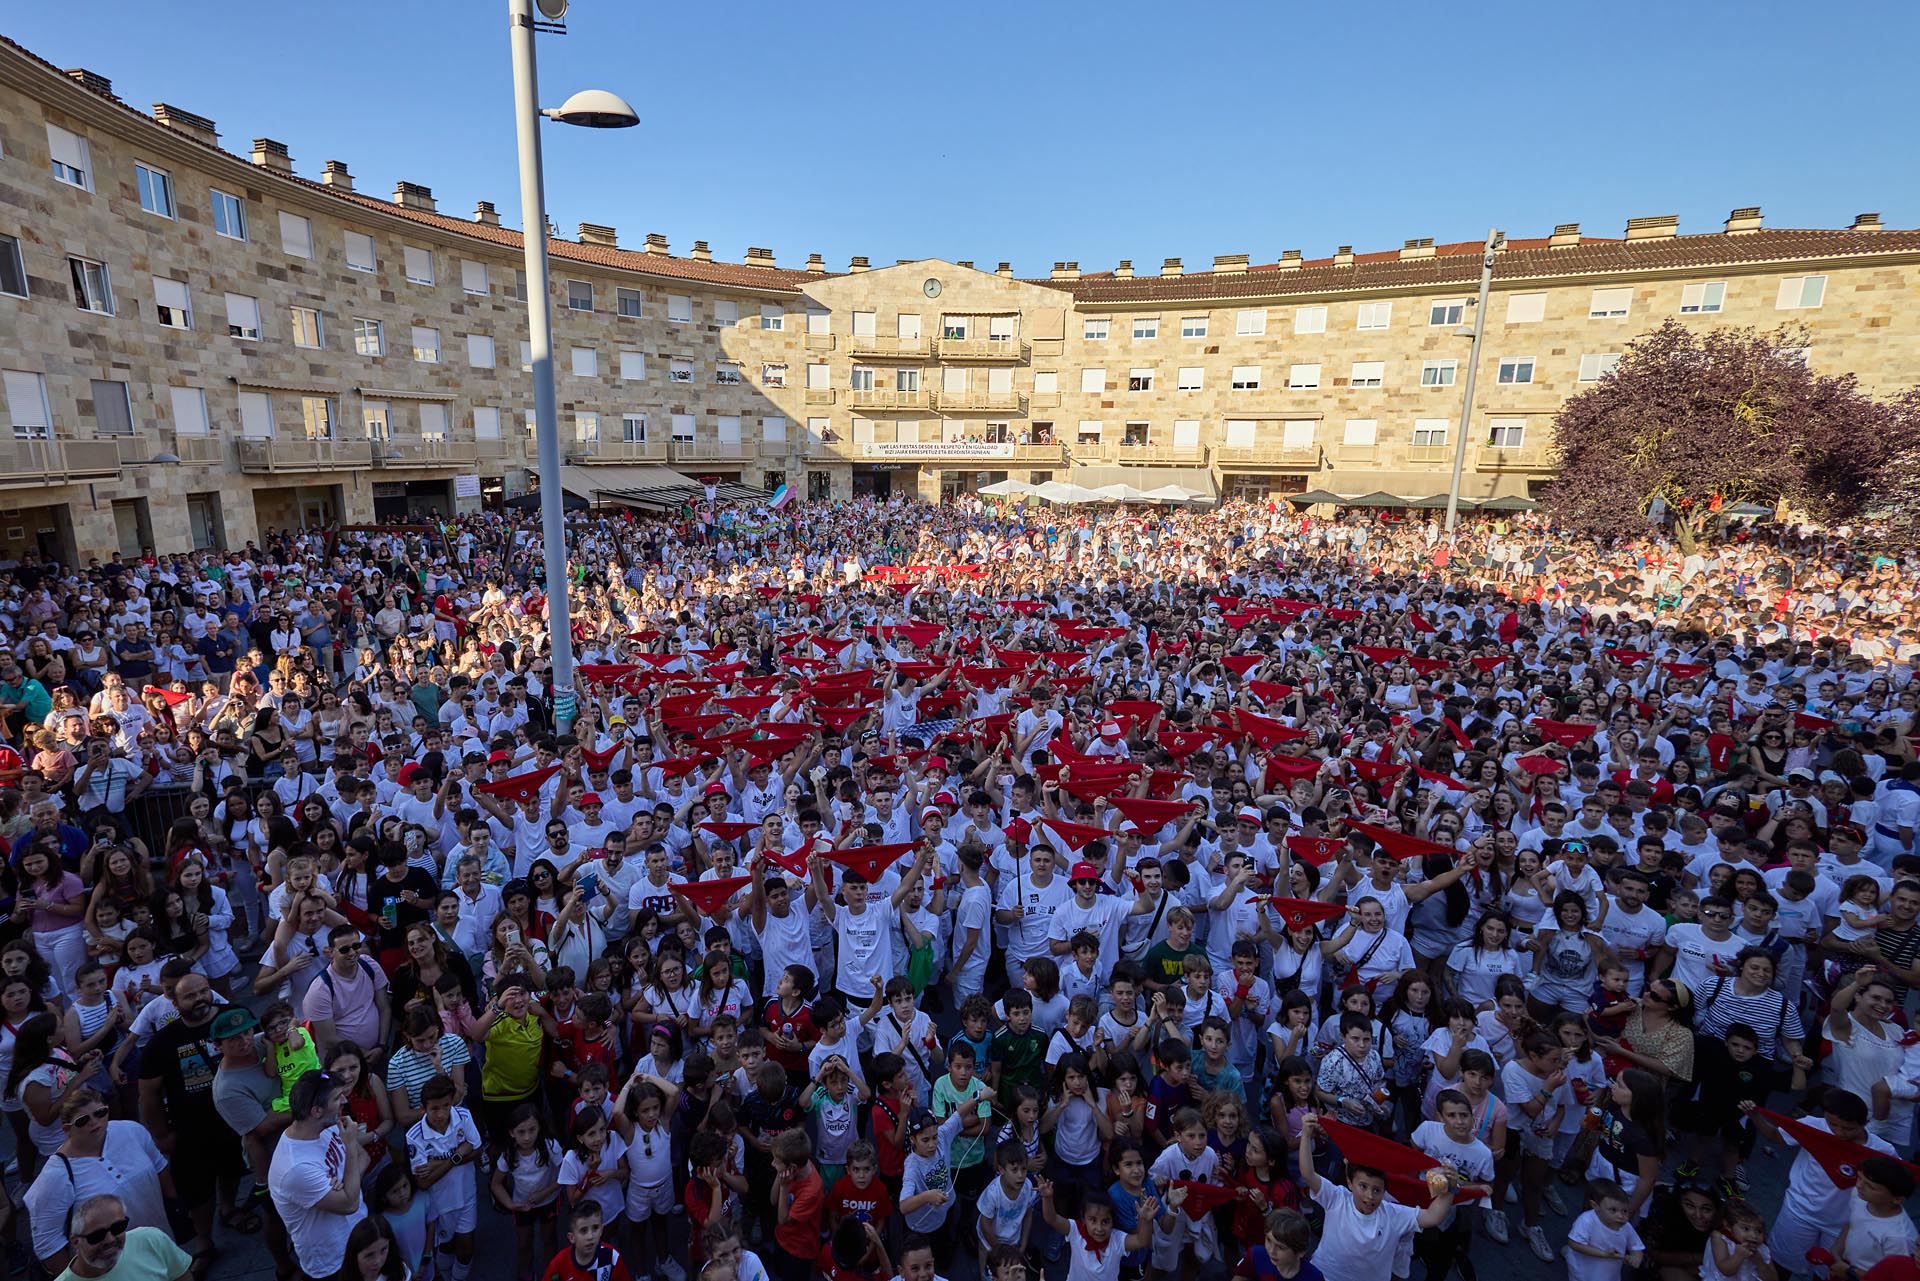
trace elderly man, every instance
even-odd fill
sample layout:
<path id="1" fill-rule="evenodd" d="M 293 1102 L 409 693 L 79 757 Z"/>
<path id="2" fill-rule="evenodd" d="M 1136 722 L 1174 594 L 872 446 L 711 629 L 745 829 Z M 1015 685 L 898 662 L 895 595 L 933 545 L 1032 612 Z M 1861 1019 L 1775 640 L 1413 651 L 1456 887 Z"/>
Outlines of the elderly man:
<path id="1" fill-rule="evenodd" d="M 109 1194 L 88 1196 L 75 1205 L 68 1228 L 73 1261 L 55 1281 L 175 1281 L 188 1273 L 193 1261 L 162 1229 L 149 1226 L 133 1227 L 119 1197 Z"/>
<path id="2" fill-rule="evenodd" d="M 144 1127 L 135 1121 L 109 1119 L 108 1103 L 93 1089 L 79 1088 L 68 1095 L 60 1111 L 67 1136 L 25 1194 L 35 1255 L 49 1274 L 59 1273 L 71 1260 L 71 1242 L 65 1229 L 70 1209 L 93 1195 L 110 1193 L 121 1198 L 124 1212 L 134 1226 L 170 1230 L 164 1203 L 175 1194 L 166 1158 L 158 1151 Z"/>

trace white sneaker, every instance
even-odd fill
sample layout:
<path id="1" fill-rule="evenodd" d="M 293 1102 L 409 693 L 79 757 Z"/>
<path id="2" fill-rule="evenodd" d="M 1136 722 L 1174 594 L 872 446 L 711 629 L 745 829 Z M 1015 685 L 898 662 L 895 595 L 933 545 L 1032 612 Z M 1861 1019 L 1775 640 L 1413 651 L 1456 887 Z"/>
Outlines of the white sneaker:
<path id="1" fill-rule="evenodd" d="M 1510 1225 L 1507 1216 L 1503 1210 L 1489 1209 L 1486 1220 L 1487 1237 L 1496 1244 L 1504 1246 L 1510 1243 Z"/>
<path id="2" fill-rule="evenodd" d="M 1564 1202 L 1557 1188 L 1550 1182 L 1543 1190 L 1543 1202 L 1548 1209 L 1555 1214 L 1565 1216 L 1567 1212 Z"/>
<path id="3" fill-rule="evenodd" d="M 1519 1204 L 1519 1194 L 1517 1188 L 1517 1184 L 1510 1182 L 1506 1190 L 1505 1199 L 1506 1204 L 1511 1205 Z"/>
<path id="4" fill-rule="evenodd" d="M 1544 1233 L 1543 1227 L 1537 1225 L 1527 1229 L 1526 1234 L 1530 1247 L 1537 1258 L 1544 1262 L 1552 1262 L 1556 1256 Z"/>

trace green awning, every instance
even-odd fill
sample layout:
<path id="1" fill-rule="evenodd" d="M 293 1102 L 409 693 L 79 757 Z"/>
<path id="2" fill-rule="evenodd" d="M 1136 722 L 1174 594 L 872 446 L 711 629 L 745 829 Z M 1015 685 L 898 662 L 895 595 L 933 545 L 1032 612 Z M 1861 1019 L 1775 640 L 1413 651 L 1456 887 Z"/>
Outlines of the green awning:
<path id="1" fill-rule="evenodd" d="M 1478 505 L 1479 511 L 1508 512 L 1523 512 L 1537 510 L 1538 504 L 1534 501 L 1524 497 L 1510 495 L 1481 501 Z"/>
<path id="2" fill-rule="evenodd" d="M 1345 506 L 1368 508 L 1406 508 L 1413 505 L 1406 499 L 1380 490 L 1360 497 L 1339 500 Z"/>
<path id="3" fill-rule="evenodd" d="M 1299 493 L 1284 495 L 1287 501 L 1299 505 L 1340 504 L 1346 501 L 1342 496 L 1325 490 L 1316 489 Z"/>
<path id="4" fill-rule="evenodd" d="M 1448 505 L 1448 497 L 1445 493 L 1414 500 L 1407 505 L 1414 508 L 1444 510 Z M 1471 511 L 1480 508 L 1483 503 L 1463 496 L 1457 499 L 1456 509 L 1462 511 Z"/>

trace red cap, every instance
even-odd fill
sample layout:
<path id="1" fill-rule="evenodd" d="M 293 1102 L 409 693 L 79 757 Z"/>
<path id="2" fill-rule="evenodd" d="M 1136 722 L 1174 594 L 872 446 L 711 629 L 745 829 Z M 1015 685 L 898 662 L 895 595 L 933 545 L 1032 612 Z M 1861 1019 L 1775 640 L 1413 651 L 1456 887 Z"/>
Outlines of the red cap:
<path id="1" fill-rule="evenodd" d="M 1105 739 L 1116 740 L 1122 738 L 1124 734 L 1124 729 L 1118 721 L 1105 721 L 1099 727 L 1100 736 Z"/>
<path id="2" fill-rule="evenodd" d="M 1263 816 L 1256 810 L 1249 808 L 1244 808 L 1236 814 L 1239 821 L 1258 825 L 1264 822 Z"/>
<path id="3" fill-rule="evenodd" d="M 936 806 L 931 804 L 923 808 L 920 816 L 923 823 L 930 817 L 937 817 L 944 820 L 946 817 L 945 813 Z"/>
<path id="4" fill-rule="evenodd" d="M 946 790 L 942 790 L 936 794 L 931 802 L 936 805 L 957 805 L 957 801 L 951 792 Z"/>
<path id="5" fill-rule="evenodd" d="M 422 767 L 416 763 L 408 763 L 400 768 L 396 776 L 396 782 L 401 786 L 409 786 L 422 772 Z"/>
<path id="6" fill-rule="evenodd" d="M 1099 881 L 1103 877 L 1097 866 L 1090 862 L 1082 861 L 1074 864 L 1071 869 L 1069 877 L 1069 883 L 1085 880 Z"/>
<path id="7" fill-rule="evenodd" d="M 579 804 L 582 808 L 589 806 L 598 806 L 603 804 L 601 797 L 597 793 L 589 792 L 584 794 L 580 799 Z"/>
<path id="8" fill-rule="evenodd" d="M 1008 840 L 1024 845 L 1030 842 L 1032 833 L 1031 826 L 1026 819 L 1016 817 L 1006 824 L 1004 830 Z"/>
<path id="9" fill-rule="evenodd" d="M 708 784 L 704 790 L 704 795 L 709 796 L 719 795 L 724 796 L 730 795 L 724 783 L 715 781 Z"/>
<path id="10" fill-rule="evenodd" d="M 935 769 L 944 770 L 948 768 L 948 763 L 944 757 L 935 755 L 927 758 L 926 762 L 928 769 Z"/>
<path id="11" fill-rule="evenodd" d="M 503 750 L 495 750 L 489 754 L 488 760 L 488 764 L 501 763 L 511 763 L 511 757 L 509 753 Z"/>

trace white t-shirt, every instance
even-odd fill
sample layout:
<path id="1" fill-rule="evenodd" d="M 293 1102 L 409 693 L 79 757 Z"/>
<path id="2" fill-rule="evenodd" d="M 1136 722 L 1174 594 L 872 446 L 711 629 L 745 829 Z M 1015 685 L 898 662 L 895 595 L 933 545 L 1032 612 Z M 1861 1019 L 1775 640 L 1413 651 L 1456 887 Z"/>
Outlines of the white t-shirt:
<path id="1" fill-rule="evenodd" d="M 344 1262 L 347 1239 L 353 1227 L 368 1214 L 364 1199 L 358 1201 L 352 1211 L 344 1215 L 318 1209 L 318 1203 L 331 1192 L 346 1168 L 345 1143 L 337 1126 L 332 1126 L 316 1139 L 298 1140 L 283 1132 L 275 1147 L 267 1180 L 275 1207 L 285 1224 L 293 1250 L 303 1272 L 312 1278 L 336 1274 Z"/>
<path id="2" fill-rule="evenodd" d="M 1007 955 L 1021 961 L 1047 953 L 1047 942 L 1054 914 L 1072 898 L 1066 878 L 1057 873 L 1045 887 L 1035 885 L 1029 873 L 1021 868 L 1014 877 L 1002 877 L 996 907 L 1008 911 L 1017 906 L 1024 908 L 1024 916 L 1008 927 Z"/>
<path id="3" fill-rule="evenodd" d="M 1698 993 L 1716 977 L 1710 966 L 1716 959 L 1728 967 L 1744 945 L 1737 934 L 1718 942 L 1705 936 L 1704 927 L 1695 923 L 1680 923 L 1667 928 L 1666 945 L 1674 949 L 1675 954 L 1672 978 L 1687 985 L 1689 990 Z"/>
<path id="4" fill-rule="evenodd" d="M 1372 1215 L 1360 1215 L 1347 1188 L 1327 1178 L 1321 1178 L 1313 1196 L 1326 1210 L 1322 1239 L 1311 1260 L 1327 1278 L 1385 1278 L 1394 1275 L 1394 1265 L 1401 1242 L 1418 1230 L 1418 1209 L 1385 1199 Z"/>
<path id="5" fill-rule="evenodd" d="M 1847 1244 L 1844 1259 L 1860 1275 L 1888 1256 L 1912 1254 L 1917 1238 L 1915 1223 L 1904 1210 L 1884 1218 L 1873 1215 L 1857 1193 L 1850 1200 L 1847 1229 Z"/>
<path id="6" fill-rule="evenodd" d="M 584 1193 L 600 1206 L 604 1221 L 611 1222 L 623 1215 L 626 1205 L 626 1179 L 607 1178 L 597 1183 Z M 579 1153 L 569 1149 L 563 1157 L 557 1182 L 563 1187 L 579 1186 L 588 1168 Z M 627 1146 L 618 1134 L 609 1130 L 598 1158 L 597 1170 L 610 1171 L 626 1156 Z"/>
<path id="7" fill-rule="evenodd" d="M 865 1000 L 871 997 L 871 978 L 877 976 L 884 982 L 892 976 L 892 936 L 897 929 L 895 912 L 892 903 L 870 897 L 860 914 L 856 915 L 846 905 L 836 905 L 834 912 L 835 935 L 838 945 L 835 983 L 840 992 Z"/>
<path id="8" fill-rule="evenodd" d="M 1661 914 L 1644 905 L 1636 912 L 1630 913 L 1615 899 L 1598 931 L 1626 967 L 1629 974 L 1628 991 L 1637 997 L 1644 983 L 1645 959 L 1637 953 L 1658 947 L 1666 942 L 1667 926 Z"/>
<path id="9" fill-rule="evenodd" d="M 1630 1220 L 1617 1229 L 1604 1225 L 1592 1209 L 1580 1213 L 1569 1231 L 1569 1246 L 1562 1251 L 1569 1281 L 1618 1281 L 1622 1271 L 1622 1261 L 1599 1259 L 1572 1249 L 1570 1244 L 1574 1242 L 1598 1249 L 1631 1253 L 1646 1248 Z"/>

